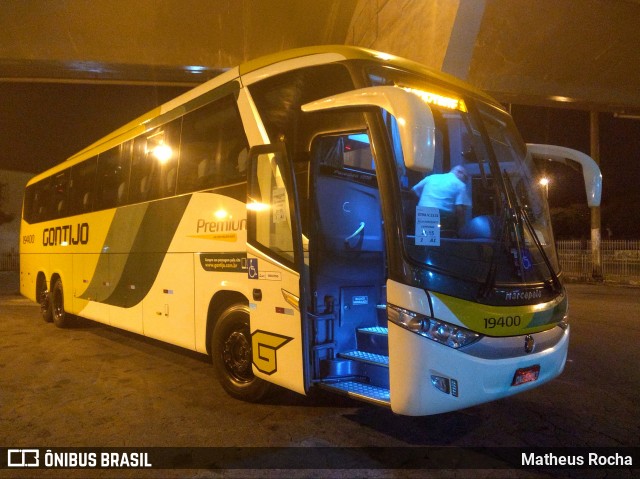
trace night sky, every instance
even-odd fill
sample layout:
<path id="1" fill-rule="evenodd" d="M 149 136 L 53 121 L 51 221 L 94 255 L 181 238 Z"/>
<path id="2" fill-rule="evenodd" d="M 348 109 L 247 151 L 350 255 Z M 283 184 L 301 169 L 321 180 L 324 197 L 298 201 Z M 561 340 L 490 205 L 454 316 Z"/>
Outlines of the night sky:
<path id="1" fill-rule="evenodd" d="M 168 87 L 38 83 L 0 83 L 0 97 L 2 101 L 0 112 L 0 169 L 6 169 L 37 173 L 59 163 L 76 152 L 134 118 L 184 92 L 186 88 Z M 603 180 L 602 223 L 613 231 L 615 238 L 640 238 L 640 120 L 618 119 L 608 112 L 599 115 L 601 136 L 600 145 Z M 557 144 L 589 153 L 589 113 L 584 111 L 512 105 L 511 110 L 525 142 Z M 572 204 L 585 204 L 585 198 L 581 172 L 559 164 L 542 165 L 553 178 L 549 188 L 549 201 L 552 208 L 566 207 Z M 558 237 L 583 236 L 589 232 L 588 222 L 581 231 L 555 231 Z"/>
<path id="2" fill-rule="evenodd" d="M 606 238 L 606 227 L 610 228 L 614 239 L 640 239 L 640 120 L 614 118 L 612 113 L 599 113 L 600 131 L 600 167 L 603 175 L 602 218 L 603 238 Z M 526 142 L 555 144 L 572 148 L 590 154 L 590 125 L 589 112 L 566 109 L 555 109 L 514 105 L 511 110 L 515 121 L 523 137 Z M 550 162 L 540 166 L 546 168 L 552 181 L 549 187 L 549 205 L 553 209 L 575 205 L 584 206 L 583 212 L 587 217 L 586 225 L 579 231 L 563 231 L 560 224 L 553 223 L 556 236 L 563 239 L 589 237 L 588 213 L 581 171 L 573 169 L 561 164 Z"/>

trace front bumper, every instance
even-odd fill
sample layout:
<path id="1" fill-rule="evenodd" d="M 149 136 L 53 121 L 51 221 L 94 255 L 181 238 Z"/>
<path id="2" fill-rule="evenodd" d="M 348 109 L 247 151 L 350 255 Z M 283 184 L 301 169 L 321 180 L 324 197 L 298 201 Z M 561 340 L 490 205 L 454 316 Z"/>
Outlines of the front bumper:
<path id="1" fill-rule="evenodd" d="M 453 411 L 505 397 L 537 387 L 556 377 L 563 371 L 567 356 L 570 330 L 569 326 L 559 333 L 559 339 L 555 344 L 540 351 L 527 354 L 524 350 L 524 336 L 521 337 L 523 346 L 521 355 L 502 358 L 498 357 L 489 359 L 468 354 L 461 350 L 456 350 L 415 334 L 394 324 L 389 323 L 389 360 L 391 409 L 396 413 L 407 415 L 429 415 Z M 535 365 L 541 366 L 538 380 L 516 386 L 511 386 L 516 370 Z M 457 381 L 457 396 L 437 389 L 430 380 L 433 375 Z"/>

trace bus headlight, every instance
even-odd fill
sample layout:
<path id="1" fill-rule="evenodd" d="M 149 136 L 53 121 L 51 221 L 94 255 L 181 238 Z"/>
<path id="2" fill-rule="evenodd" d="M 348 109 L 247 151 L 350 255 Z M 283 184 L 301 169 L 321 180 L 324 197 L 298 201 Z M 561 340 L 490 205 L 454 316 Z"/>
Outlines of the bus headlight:
<path id="1" fill-rule="evenodd" d="M 450 347 L 457 349 L 477 341 L 481 335 L 465 328 L 432 318 L 392 305 L 388 305 L 388 319 L 395 324 L 415 333 Z"/>

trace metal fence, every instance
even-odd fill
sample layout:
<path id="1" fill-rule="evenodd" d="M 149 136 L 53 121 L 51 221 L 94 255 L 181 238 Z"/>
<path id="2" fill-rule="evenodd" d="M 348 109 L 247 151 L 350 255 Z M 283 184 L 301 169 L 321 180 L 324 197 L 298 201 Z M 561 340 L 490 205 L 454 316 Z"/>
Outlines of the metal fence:
<path id="1" fill-rule="evenodd" d="M 640 240 L 604 240 L 600 242 L 602 278 L 606 281 L 634 284 L 640 284 Z M 593 259 L 591 249 L 591 241 L 570 240 L 568 241 L 558 241 L 557 245 L 560 263 L 565 277 L 571 279 L 583 281 L 593 280 Z"/>
<path id="2" fill-rule="evenodd" d="M 11 252 L 4 252 L 0 253 L 0 271 L 19 271 L 19 254 L 15 250 Z"/>

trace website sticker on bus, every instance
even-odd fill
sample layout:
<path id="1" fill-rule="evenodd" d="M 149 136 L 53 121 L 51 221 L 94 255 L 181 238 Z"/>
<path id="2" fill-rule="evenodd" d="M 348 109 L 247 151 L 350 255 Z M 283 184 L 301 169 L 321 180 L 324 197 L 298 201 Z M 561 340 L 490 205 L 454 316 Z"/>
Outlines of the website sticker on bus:
<path id="1" fill-rule="evenodd" d="M 247 271 L 247 262 L 246 253 L 202 253 L 199 255 L 202 268 L 206 271 L 211 272 L 238 272 L 242 273 Z"/>
<path id="2" fill-rule="evenodd" d="M 440 213 L 438 208 L 431 207 L 417 206 L 416 209 L 415 234 L 415 245 L 436 246 L 440 246 Z"/>

